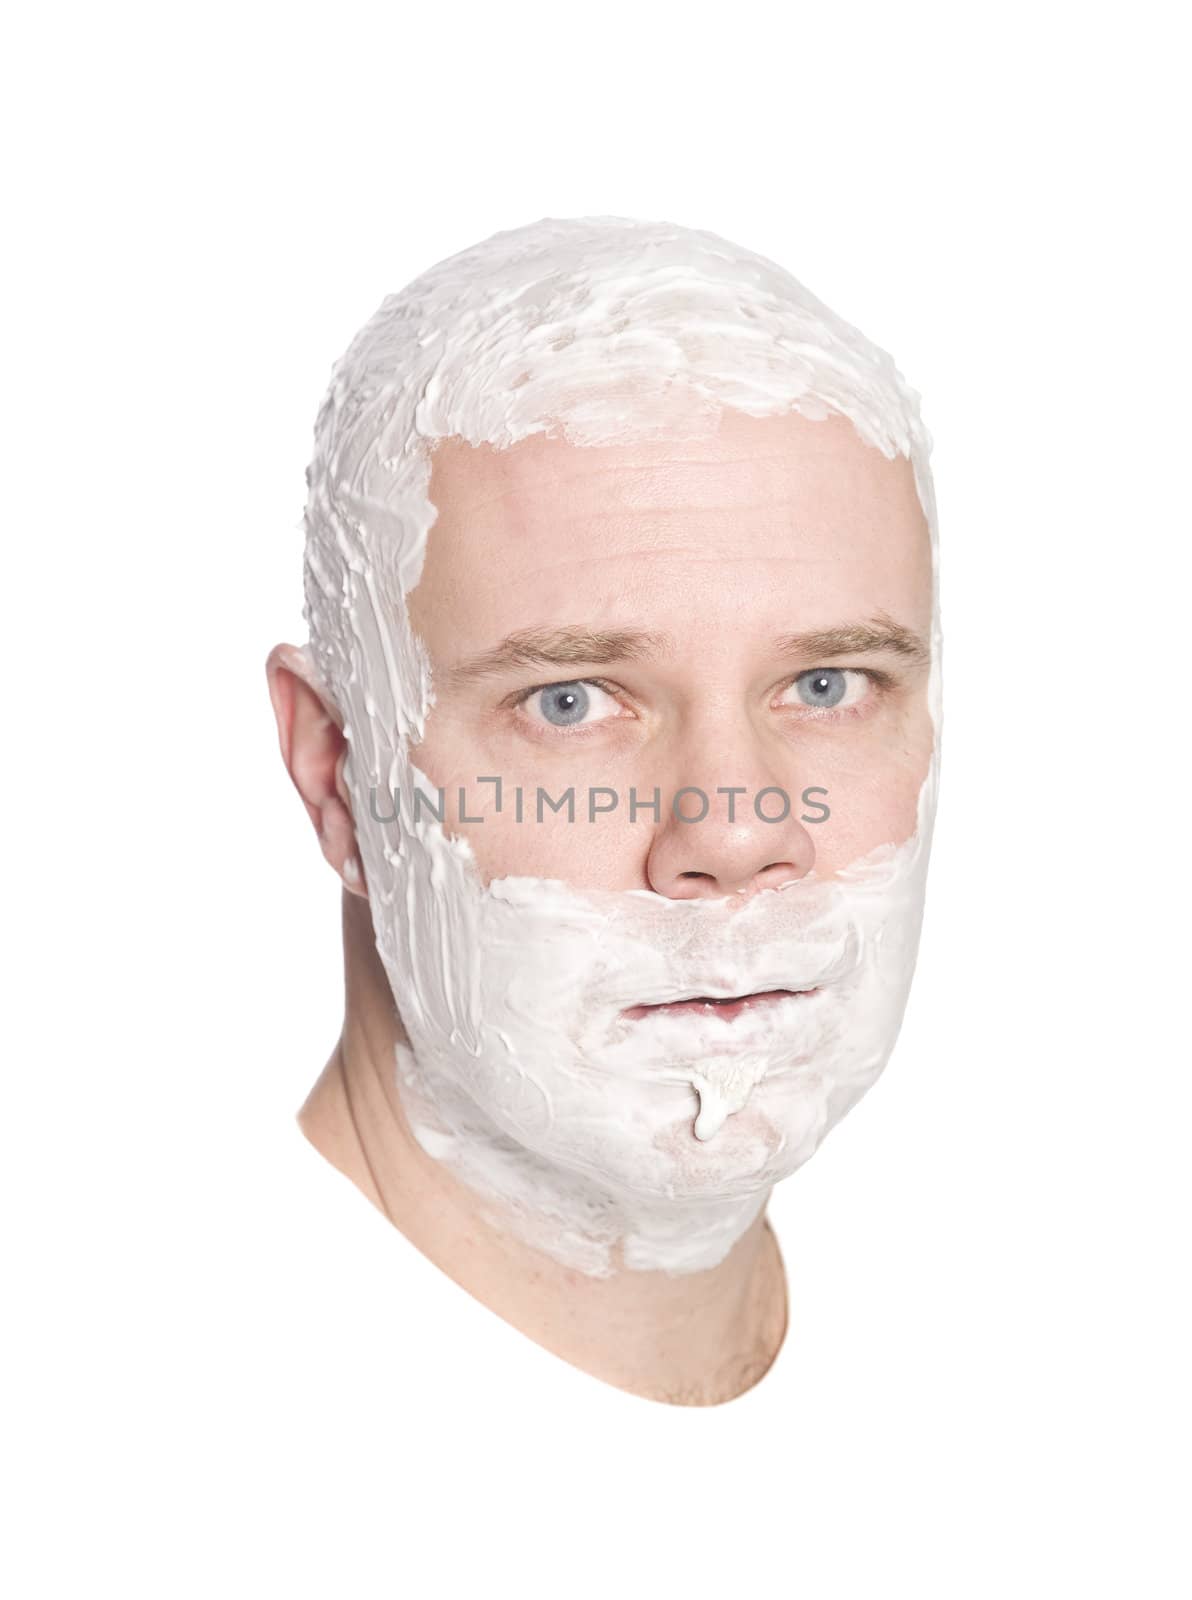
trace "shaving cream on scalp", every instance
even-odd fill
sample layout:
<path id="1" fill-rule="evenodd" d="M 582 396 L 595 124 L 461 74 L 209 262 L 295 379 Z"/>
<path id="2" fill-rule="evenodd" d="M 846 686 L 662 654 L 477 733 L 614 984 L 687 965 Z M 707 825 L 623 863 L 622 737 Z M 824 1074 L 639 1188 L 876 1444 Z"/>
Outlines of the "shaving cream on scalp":
<path id="1" fill-rule="evenodd" d="M 345 770 L 379 951 L 409 1043 L 397 1045 L 395 1069 L 403 1106 L 418 1142 L 481 1196 L 488 1220 L 570 1267 L 600 1277 L 621 1269 L 697 1272 L 720 1263 L 764 1206 L 773 1184 L 798 1168 L 883 1070 L 897 1036 L 915 964 L 938 779 L 940 699 L 937 520 L 919 403 L 890 360 L 774 263 L 707 232 L 625 218 L 545 219 L 498 235 L 439 264 L 384 302 L 338 363 L 318 417 L 306 515 L 306 607 L 313 672 L 340 711 L 350 751 Z M 909 457 L 932 543 L 933 598 L 928 702 L 936 736 L 911 838 L 870 852 L 833 877 L 759 891 L 745 902 L 673 899 L 648 891 L 582 891 L 560 881 L 508 876 L 485 885 L 468 840 L 449 834 L 413 793 L 435 794 L 416 757 L 435 700 L 429 658 L 409 623 L 405 599 L 418 583 L 435 508 L 429 497 L 430 447 L 444 437 L 503 449 L 540 432 L 580 447 L 708 435 L 726 408 L 757 417 L 796 411 L 815 421 L 842 414 L 869 447 Z M 800 990 L 725 1024 L 715 1014 L 662 1012 L 628 1022 L 624 1008 L 700 995 L 722 996 Z M 380 820 L 369 794 L 397 796 Z"/>

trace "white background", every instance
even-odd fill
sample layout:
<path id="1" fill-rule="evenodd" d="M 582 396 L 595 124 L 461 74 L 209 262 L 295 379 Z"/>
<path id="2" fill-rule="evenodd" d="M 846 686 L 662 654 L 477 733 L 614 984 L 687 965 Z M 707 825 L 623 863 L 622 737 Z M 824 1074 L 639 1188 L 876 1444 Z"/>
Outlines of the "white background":
<path id="1" fill-rule="evenodd" d="M 105 1479 L 59 1474 L 87 1433 L 94 1394 L 120 1384 L 131 1431 L 104 1440 L 113 1483 L 135 1483 L 136 1374 L 122 1332 L 150 1309 L 155 1272 L 219 1175 L 222 1148 L 297 1107 L 336 1039 L 340 1009 L 339 891 L 279 760 L 262 667 L 273 642 L 302 642 L 300 521 L 314 415 L 335 359 L 385 295 L 455 249 L 539 217 L 610 213 L 705 227 L 774 258 L 888 351 L 924 398 L 941 517 L 946 708 L 942 794 L 920 967 L 902 1038 L 887 1074 L 792 1185 L 784 1239 L 794 1292 L 825 1298 L 839 1322 L 839 1364 L 814 1380 L 833 1393 L 859 1466 L 851 1505 L 811 1505 L 773 1590 L 817 1596 L 840 1561 L 826 1530 L 846 1525 L 873 1558 L 855 1594 L 1187 1595 L 1189 1050 L 1187 1044 L 1188 402 L 1186 65 L 1163 6 L 760 6 L 725 6 L 145 6 L 24 8 L 5 45 L 4 639 L 7 668 L 5 1125 L 11 1398 L 5 1428 L 23 1532 L 10 1594 L 146 1592 L 91 1564 L 83 1535 L 107 1515 Z M 817 1444 L 793 1417 L 774 1418 L 774 1473 Z M 950 1578 L 937 1556 L 960 1517 L 972 1567 Z"/>

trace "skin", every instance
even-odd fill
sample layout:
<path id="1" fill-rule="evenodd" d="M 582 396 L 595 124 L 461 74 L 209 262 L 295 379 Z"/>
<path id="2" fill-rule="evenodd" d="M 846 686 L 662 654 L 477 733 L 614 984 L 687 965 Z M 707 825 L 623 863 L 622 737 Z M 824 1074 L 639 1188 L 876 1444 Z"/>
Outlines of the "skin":
<path id="1" fill-rule="evenodd" d="M 876 846 L 909 838 L 934 738 L 926 698 L 931 597 L 930 543 L 910 464 L 864 444 L 846 420 L 724 415 L 714 436 L 583 449 L 539 434 L 503 451 L 443 439 L 434 447 L 430 494 L 438 510 L 420 582 L 408 598 L 411 623 L 429 651 L 436 700 L 414 762 L 449 796 L 445 827 L 467 835 L 485 881 L 511 873 L 562 878 L 579 887 L 650 890 L 674 898 L 744 896 L 810 875 L 829 878 Z M 486 1305 L 560 1357 L 629 1392 L 679 1404 L 718 1404 L 751 1388 L 770 1366 L 786 1332 L 786 1274 L 763 1214 L 716 1269 L 681 1277 L 620 1271 L 608 1279 L 586 1279 L 485 1225 L 473 1196 L 412 1138 L 397 1093 L 392 1048 L 405 1037 L 375 945 L 343 769 L 347 750 L 336 709 L 321 699 L 297 650 L 278 645 L 266 664 L 284 760 L 333 867 L 344 881 L 345 1019 L 340 1041 L 299 1117 L 305 1133 L 424 1253 Z M 507 660 L 480 674 L 475 664 L 518 630 L 563 628 L 610 635 L 650 634 L 650 648 L 575 656 L 600 641 L 573 639 L 563 660 Z M 582 821 L 515 822 L 509 792 L 519 783 L 528 795 L 576 788 Z M 547 687 L 579 683 L 589 698 L 582 722 L 561 728 L 549 720 Z M 687 784 L 709 795 L 708 815 L 694 825 L 676 819 L 668 801 Z M 803 696 L 819 671 L 843 673 L 844 701 L 830 709 Z M 788 818 L 762 821 L 751 798 L 771 786 L 792 797 Z M 597 787 L 617 791 L 619 808 L 586 822 L 586 794 Z M 662 814 L 627 812 L 630 788 L 647 800 L 659 788 Z M 479 775 L 502 775 L 507 800 L 501 810 Z"/>

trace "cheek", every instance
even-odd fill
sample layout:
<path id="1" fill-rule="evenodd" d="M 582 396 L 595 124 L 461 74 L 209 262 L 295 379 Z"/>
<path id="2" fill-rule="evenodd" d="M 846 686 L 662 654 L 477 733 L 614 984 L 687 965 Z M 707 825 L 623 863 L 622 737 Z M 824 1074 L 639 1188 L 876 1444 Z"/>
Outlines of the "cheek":
<path id="1" fill-rule="evenodd" d="M 905 843 L 916 831 L 920 790 L 929 772 L 934 742 L 934 729 L 925 705 L 901 724 L 896 739 L 837 753 L 824 751 L 820 777 L 813 780 L 828 789 L 829 820 L 809 827 L 816 845 L 816 872 L 827 877 L 881 845 Z"/>
<path id="2" fill-rule="evenodd" d="M 565 762 L 536 760 L 534 750 L 522 751 L 513 763 L 502 750 L 479 749 L 467 728 L 432 710 L 423 742 L 411 756 L 438 803 L 442 789 L 442 827 L 449 836 L 463 838 L 471 848 L 484 883 L 506 876 L 559 878 L 577 887 L 620 890 L 649 888 L 645 866 L 651 842 L 650 814 L 633 824 L 622 811 L 633 779 L 615 754 L 590 755 L 576 752 Z M 589 818 L 589 794 L 607 786 L 621 796 L 616 813 Z M 501 787 L 478 779 L 501 776 Z M 564 800 L 569 788 L 575 793 L 572 806 Z M 608 800 L 597 796 L 598 808 Z"/>
<path id="3" fill-rule="evenodd" d="M 458 821 L 448 807 L 445 831 L 465 837 L 474 854 L 484 883 L 506 875 L 561 879 L 576 888 L 629 890 L 649 888 L 644 868 L 649 846 L 649 829 L 641 825 L 634 828 L 606 816 L 589 823 L 585 807 L 586 791 L 577 786 L 574 820 L 569 820 L 566 807 L 557 815 L 545 806 L 541 822 L 537 817 L 534 788 L 523 789 L 522 822 L 516 820 L 516 794 L 507 791 L 502 815 L 488 815 L 482 824 Z M 561 786 L 549 791 L 557 797 Z"/>

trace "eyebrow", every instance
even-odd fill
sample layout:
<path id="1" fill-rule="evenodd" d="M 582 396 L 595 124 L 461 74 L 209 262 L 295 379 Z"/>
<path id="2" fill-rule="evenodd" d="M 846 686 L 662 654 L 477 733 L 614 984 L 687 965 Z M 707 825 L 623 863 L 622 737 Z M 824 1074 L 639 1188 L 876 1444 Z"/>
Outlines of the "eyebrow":
<path id="1" fill-rule="evenodd" d="M 926 663 L 931 656 L 928 647 L 918 635 L 881 612 L 870 621 L 786 635 L 775 642 L 776 653 L 816 657 L 832 657 L 842 655 L 862 655 L 888 651 L 918 663 Z"/>
<path id="2" fill-rule="evenodd" d="M 447 670 L 446 676 L 453 686 L 467 685 L 523 666 L 611 665 L 618 662 L 650 659 L 674 649 L 674 640 L 668 633 L 628 629 L 600 630 L 579 626 L 532 626 L 513 631 L 492 648 L 464 660 Z M 914 632 L 881 613 L 870 621 L 782 635 L 771 644 L 775 654 L 813 659 L 891 652 L 920 663 L 929 660 L 928 648 Z"/>

